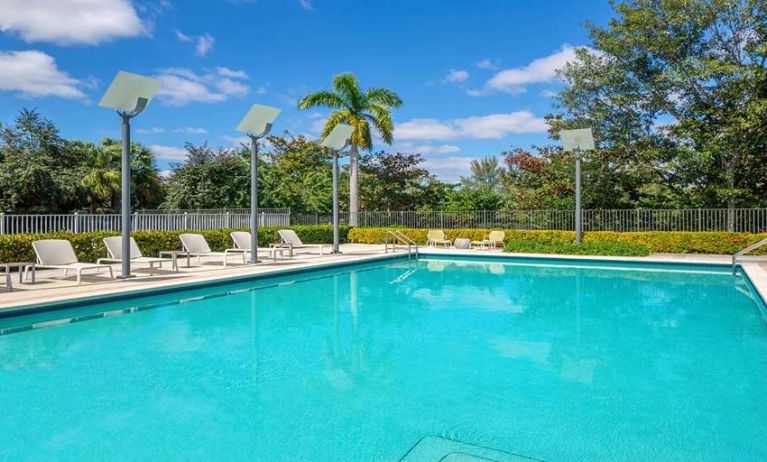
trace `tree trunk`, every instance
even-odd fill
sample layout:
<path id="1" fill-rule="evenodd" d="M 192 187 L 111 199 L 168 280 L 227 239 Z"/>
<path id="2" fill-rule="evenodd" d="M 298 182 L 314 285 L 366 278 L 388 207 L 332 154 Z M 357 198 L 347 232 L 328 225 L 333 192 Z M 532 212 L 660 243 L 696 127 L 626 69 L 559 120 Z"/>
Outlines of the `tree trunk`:
<path id="1" fill-rule="evenodd" d="M 358 148 L 356 144 L 351 144 L 350 161 L 350 189 L 349 204 L 350 208 L 349 225 L 352 226 L 357 226 L 358 224 L 357 216 L 358 212 L 358 183 L 359 165 Z"/>

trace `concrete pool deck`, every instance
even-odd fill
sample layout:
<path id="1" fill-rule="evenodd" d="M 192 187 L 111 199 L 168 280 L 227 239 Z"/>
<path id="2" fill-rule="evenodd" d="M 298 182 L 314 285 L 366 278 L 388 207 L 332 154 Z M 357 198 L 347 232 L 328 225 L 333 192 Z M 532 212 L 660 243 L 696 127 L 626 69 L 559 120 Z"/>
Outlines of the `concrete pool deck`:
<path id="1" fill-rule="evenodd" d="M 255 275 L 272 275 L 298 269 L 319 268 L 333 264 L 358 263 L 389 258 L 394 254 L 384 252 L 384 245 L 358 244 L 343 244 L 341 248 L 342 254 L 321 256 L 317 253 L 298 252 L 292 259 L 263 259 L 261 263 L 255 265 L 236 263 L 236 258 L 231 258 L 229 266 L 223 268 L 220 259 L 203 259 L 201 265 L 197 265 L 194 258 L 191 267 L 185 268 L 186 259 L 179 259 L 179 272 L 172 271 L 169 267 L 155 271 L 155 276 L 149 276 L 148 269 L 143 265 L 134 265 L 132 269 L 137 277 L 125 280 L 109 279 L 107 272 L 84 275 L 82 284 L 78 285 L 73 275 L 64 279 L 62 270 L 37 270 L 36 284 L 18 284 L 18 275 L 14 273 L 14 291 L 10 292 L 4 287 L 0 287 L 0 312 L 21 310 L 41 304 L 72 301 L 77 299 L 129 293 L 146 289 L 160 289 Z M 462 250 L 427 247 L 419 247 L 421 255 L 464 256 L 494 255 L 506 258 L 525 257 L 548 259 L 595 260 L 622 262 L 665 263 L 731 264 L 731 257 L 726 255 L 655 254 L 647 257 L 601 257 L 506 253 L 488 250 Z M 759 263 L 764 258 L 752 257 L 743 259 L 741 265 L 763 300 L 767 300 L 767 264 Z M 395 253 L 404 256 L 407 252 L 400 246 Z M 115 274 L 119 274 L 119 263 L 112 266 Z"/>

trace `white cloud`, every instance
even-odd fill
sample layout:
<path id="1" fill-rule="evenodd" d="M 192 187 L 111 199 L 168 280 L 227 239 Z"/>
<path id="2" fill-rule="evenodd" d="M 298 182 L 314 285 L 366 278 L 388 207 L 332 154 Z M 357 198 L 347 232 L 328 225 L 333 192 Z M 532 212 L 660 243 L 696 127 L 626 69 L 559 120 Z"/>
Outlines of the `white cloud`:
<path id="1" fill-rule="evenodd" d="M 182 42 L 195 42 L 195 53 L 200 56 L 204 57 L 211 51 L 216 41 L 214 37 L 208 33 L 198 36 L 189 35 L 177 29 L 174 31 L 178 40 Z M 216 68 L 220 69 L 229 70 L 226 68 Z"/>
<path id="2" fill-rule="evenodd" d="M 207 134 L 209 131 L 203 128 L 193 127 L 188 126 L 186 127 L 178 128 L 169 131 L 171 132 L 174 133 L 179 133 L 193 135 L 200 135 Z M 161 127 L 151 127 L 149 128 L 137 128 L 136 131 L 137 133 L 147 135 L 155 135 L 169 132 L 165 128 Z"/>
<path id="3" fill-rule="evenodd" d="M 395 139 L 410 140 L 429 140 L 452 139 L 456 137 L 454 127 L 448 122 L 443 122 L 436 119 L 412 119 L 412 120 L 395 125 L 394 132 Z"/>
<path id="4" fill-rule="evenodd" d="M 150 145 L 149 148 L 155 155 L 159 159 L 177 161 L 186 159 L 187 153 L 186 149 L 180 147 L 159 145 Z"/>
<path id="5" fill-rule="evenodd" d="M 80 44 L 96 44 L 118 38 L 139 36 L 147 33 L 130 0 L 0 0 L 0 31 L 18 34 L 26 42 L 49 42 L 61 45 Z"/>
<path id="6" fill-rule="evenodd" d="M 492 78 L 487 81 L 486 86 L 489 89 L 509 93 L 520 93 L 526 91 L 525 86 L 529 84 L 550 82 L 554 80 L 556 70 L 561 68 L 567 63 L 575 59 L 575 52 L 576 48 L 568 44 L 564 44 L 560 50 L 548 56 L 536 59 L 525 66 L 517 68 L 505 69 L 495 74 Z"/>
<path id="7" fill-rule="evenodd" d="M 212 49 L 215 42 L 215 38 L 207 33 L 197 38 L 195 50 L 199 56 L 206 56 L 211 49 Z"/>
<path id="8" fill-rule="evenodd" d="M 58 68 L 53 57 L 37 50 L 0 52 L 0 91 L 10 91 L 29 98 L 40 97 L 59 97 L 67 99 L 86 99 L 86 95 L 78 88 L 84 85 L 84 82 L 73 78 Z"/>
<path id="9" fill-rule="evenodd" d="M 450 157 L 438 156 L 436 157 L 427 157 L 422 164 L 428 171 L 447 181 L 458 181 L 461 176 L 467 176 L 470 172 L 471 161 L 477 159 L 473 157 L 449 156 Z"/>
<path id="10" fill-rule="evenodd" d="M 477 68 L 487 70 L 493 70 L 497 69 L 500 62 L 499 60 L 494 60 L 487 58 L 480 61 L 476 64 Z"/>
<path id="11" fill-rule="evenodd" d="M 205 128 L 194 127 L 186 126 L 188 127 L 178 128 L 173 130 L 174 133 L 181 133 L 193 135 L 203 135 L 208 133 L 208 130 L 204 129 Z"/>
<path id="12" fill-rule="evenodd" d="M 185 42 L 189 42 L 193 41 L 193 37 L 190 36 L 184 33 L 177 29 L 176 28 L 175 33 L 175 34 L 179 41 Z"/>
<path id="13" fill-rule="evenodd" d="M 487 96 L 489 93 L 487 90 L 483 89 L 467 89 L 466 92 L 467 95 L 475 97 Z"/>
<path id="14" fill-rule="evenodd" d="M 233 70 L 227 67 L 216 67 L 216 73 L 221 76 L 236 79 L 247 79 L 248 75 L 243 71 L 239 71 Z"/>
<path id="15" fill-rule="evenodd" d="M 165 133 L 166 131 L 164 128 L 160 127 L 151 127 L 149 128 L 137 128 L 135 129 L 136 133 L 140 134 L 149 135 L 153 135 Z"/>
<path id="16" fill-rule="evenodd" d="M 436 119 L 415 119 L 395 125 L 394 137 L 399 140 L 447 140 L 461 138 L 477 138 L 481 139 L 500 138 L 512 133 L 534 133 L 545 132 L 548 127 L 544 119 L 536 117 L 530 111 L 517 111 L 517 112 L 468 117 L 443 121 Z"/>
<path id="17" fill-rule="evenodd" d="M 213 72 L 198 74 L 186 68 L 169 68 L 161 71 L 156 77 L 162 81 L 163 85 L 157 94 L 158 98 L 162 99 L 172 106 L 182 106 L 191 102 L 213 103 L 226 101 L 230 97 L 241 97 L 249 93 L 250 88 L 235 78 L 229 77 L 233 74 L 238 74 L 238 79 L 247 78 L 246 73 L 239 71 L 233 71 L 227 68 L 218 68 Z"/>
<path id="18" fill-rule="evenodd" d="M 465 82 L 469 77 L 469 72 L 465 70 L 455 70 L 451 69 L 449 73 L 442 79 L 443 83 L 458 83 Z"/>
<path id="19" fill-rule="evenodd" d="M 512 133 L 530 133 L 545 132 L 548 127 L 543 118 L 536 118 L 530 111 L 518 111 L 513 113 L 503 114 L 495 114 L 484 116 L 477 116 L 461 119 L 457 119 L 453 122 L 459 128 L 459 132 L 465 137 L 486 139 L 493 138 L 501 138 L 506 135 Z"/>
<path id="20" fill-rule="evenodd" d="M 459 152 L 461 150 L 458 146 L 446 144 L 437 146 L 433 145 L 416 145 L 410 142 L 404 142 L 393 145 L 391 151 L 410 152 L 414 152 L 426 155 L 427 154 L 442 154 Z"/>
<path id="21" fill-rule="evenodd" d="M 539 94 L 540 96 L 548 98 L 556 97 L 559 94 L 555 91 L 550 89 L 543 89 Z"/>
<path id="22" fill-rule="evenodd" d="M 238 148 L 242 146 L 242 145 L 249 146 L 251 141 L 248 136 L 238 136 L 236 137 L 225 135 L 221 137 L 221 138 L 232 146 Z M 263 139 L 259 145 L 263 144 Z"/>
<path id="23" fill-rule="evenodd" d="M 172 172 L 171 170 L 162 170 L 158 172 L 158 175 L 163 178 L 168 178 L 171 176 Z"/>
<path id="24" fill-rule="evenodd" d="M 314 10 L 314 6 L 312 0 L 299 0 L 299 3 L 302 8 L 306 10 Z"/>

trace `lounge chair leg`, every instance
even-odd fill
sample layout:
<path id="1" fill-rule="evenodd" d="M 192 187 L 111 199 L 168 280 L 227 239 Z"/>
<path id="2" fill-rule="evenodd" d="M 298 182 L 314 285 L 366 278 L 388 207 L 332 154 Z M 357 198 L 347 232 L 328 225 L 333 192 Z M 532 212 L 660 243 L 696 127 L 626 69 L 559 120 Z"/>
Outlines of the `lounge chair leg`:
<path id="1" fill-rule="evenodd" d="M 114 276 L 113 271 L 111 265 L 109 268 L 110 278 L 112 278 L 113 280 Z"/>
<path id="2" fill-rule="evenodd" d="M 77 284 L 80 285 L 81 283 L 81 269 L 77 269 L 76 272 L 76 276 Z"/>

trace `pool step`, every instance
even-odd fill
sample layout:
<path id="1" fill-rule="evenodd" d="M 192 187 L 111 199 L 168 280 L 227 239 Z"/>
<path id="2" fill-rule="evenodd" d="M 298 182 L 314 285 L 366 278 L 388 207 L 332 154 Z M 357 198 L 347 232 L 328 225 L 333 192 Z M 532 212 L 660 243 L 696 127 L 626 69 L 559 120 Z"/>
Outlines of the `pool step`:
<path id="1" fill-rule="evenodd" d="M 423 438 L 417 443 L 401 458 L 399 462 L 521 462 L 542 461 L 539 459 L 531 458 L 507 452 L 483 447 L 439 437 L 428 436 Z"/>

